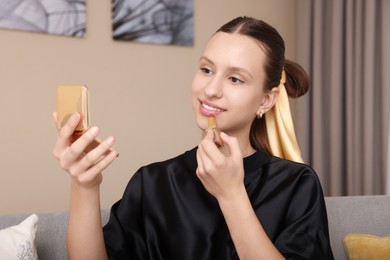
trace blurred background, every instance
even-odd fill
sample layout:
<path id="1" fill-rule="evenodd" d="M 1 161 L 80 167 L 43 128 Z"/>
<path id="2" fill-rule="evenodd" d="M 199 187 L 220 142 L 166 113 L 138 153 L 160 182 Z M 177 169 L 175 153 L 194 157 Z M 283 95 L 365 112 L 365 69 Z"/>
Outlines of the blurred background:
<path id="1" fill-rule="evenodd" d="M 194 37 L 193 46 L 162 45 L 112 40 L 112 11 L 111 1 L 98 1 L 86 0 L 86 29 L 84 37 L 71 37 L 5 29 L 0 29 L 0 116 L 1 120 L 0 159 L 0 213 L 66 211 L 69 205 L 69 176 L 59 168 L 52 154 L 56 133 L 51 113 L 55 110 L 55 93 L 57 85 L 84 84 L 90 88 L 91 114 L 92 124 L 101 127 L 101 139 L 113 134 L 117 140 L 115 147 L 121 155 L 104 173 L 101 196 L 102 207 L 107 208 L 120 198 L 131 176 L 139 167 L 152 162 L 168 159 L 196 146 L 200 138 L 200 133 L 195 124 L 190 101 L 190 90 L 192 78 L 197 68 L 199 57 L 208 39 L 223 24 L 234 17 L 243 15 L 256 17 L 273 25 L 286 41 L 286 58 L 297 61 L 307 70 L 312 79 L 312 89 L 307 95 L 292 102 L 296 130 L 305 162 L 313 166 L 319 174 L 326 196 L 377 194 L 385 193 L 388 168 L 388 89 L 383 87 L 390 81 L 383 67 L 389 65 L 389 52 L 382 47 L 390 40 L 381 34 L 389 20 L 382 14 L 366 32 L 372 32 L 379 37 L 379 43 L 375 42 L 371 49 L 385 51 L 366 54 L 377 58 L 362 69 L 351 72 L 345 64 L 357 64 L 357 60 L 344 61 L 346 57 L 354 57 L 361 52 L 356 39 L 372 37 L 366 34 L 350 38 L 355 47 L 349 54 L 345 54 L 349 47 L 336 41 L 349 34 L 347 27 L 329 23 L 336 15 L 341 16 L 349 10 L 361 10 L 347 6 L 347 1 L 263 0 L 232 0 L 194 1 Z M 360 74 L 376 65 L 373 77 L 379 80 L 354 87 L 361 79 L 354 76 Z M 380 3 L 373 15 L 389 10 L 389 1 L 371 1 Z M 368 102 L 361 98 L 371 96 L 364 89 L 378 90 Z M 369 133 L 373 140 L 363 137 L 367 126 L 373 127 Z M 344 96 L 330 90 L 329 85 L 339 88 Z M 373 106 L 372 113 L 378 117 L 365 113 L 367 105 Z M 362 115 L 374 121 L 355 121 Z M 359 91 L 358 102 L 348 99 Z M 346 129 L 358 134 L 351 138 L 345 133 Z M 333 33 L 333 28 L 344 28 L 341 32 Z M 342 3 L 341 13 L 332 13 L 339 10 L 338 2 Z M 343 112 L 346 107 L 357 114 Z M 355 155 L 352 159 L 348 159 L 353 150 Z M 350 87 L 340 89 L 337 84 Z M 366 140 L 362 146 L 358 140 Z M 339 73 L 329 72 L 333 68 Z M 334 53 L 334 48 L 342 51 Z M 338 137 L 331 142 L 332 136 Z"/>

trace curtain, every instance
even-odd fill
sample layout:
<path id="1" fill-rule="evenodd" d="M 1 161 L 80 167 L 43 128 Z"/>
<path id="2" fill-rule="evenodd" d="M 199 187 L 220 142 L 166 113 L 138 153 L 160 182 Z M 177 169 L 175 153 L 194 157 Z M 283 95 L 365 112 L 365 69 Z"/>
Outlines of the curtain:
<path id="1" fill-rule="evenodd" d="M 389 121 L 389 126 L 388 141 L 387 158 L 387 175 L 386 190 L 386 194 L 389 195 L 390 195 L 390 119 Z"/>
<path id="2" fill-rule="evenodd" d="M 297 0 L 297 61 L 309 72 L 311 87 L 309 93 L 293 102 L 292 106 L 297 136 L 305 162 L 312 166 L 318 174 L 326 196 L 359 195 L 384 194 L 386 190 L 387 160 L 390 98 L 389 91 L 390 58 L 388 48 L 389 44 L 390 20 L 386 16 L 390 11 L 390 1 L 382 0 Z"/>

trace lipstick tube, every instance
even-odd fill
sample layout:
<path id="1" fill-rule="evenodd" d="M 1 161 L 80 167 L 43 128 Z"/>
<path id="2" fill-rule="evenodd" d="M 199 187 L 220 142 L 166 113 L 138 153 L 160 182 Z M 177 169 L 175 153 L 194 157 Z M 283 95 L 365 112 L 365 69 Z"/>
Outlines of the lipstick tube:
<path id="1" fill-rule="evenodd" d="M 216 122 L 215 117 L 208 117 L 208 128 L 212 130 L 214 134 L 214 142 L 218 148 L 222 147 L 223 146 L 223 142 L 220 136 L 220 131 L 217 126 Z"/>

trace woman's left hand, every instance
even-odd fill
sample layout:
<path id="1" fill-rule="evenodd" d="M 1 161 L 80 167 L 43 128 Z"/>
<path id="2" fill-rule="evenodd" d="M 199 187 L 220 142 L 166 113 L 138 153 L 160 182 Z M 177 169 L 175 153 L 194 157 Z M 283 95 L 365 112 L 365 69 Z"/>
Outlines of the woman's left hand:
<path id="1" fill-rule="evenodd" d="M 213 130 L 208 130 L 198 147 L 197 154 L 197 163 L 198 161 L 197 175 L 208 192 L 210 193 L 218 200 L 232 196 L 243 189 L 244 181 L 244 176 L 243 159 L 237 138 L 229 136 L 225 133 L 221 133 L 221 137 L 224 143 L 224 148 L 218 148 L 213 141 L 214 137 L 214 133 Z M 225 152 L 219 149 L 225 149 L 229 151 Z"/>

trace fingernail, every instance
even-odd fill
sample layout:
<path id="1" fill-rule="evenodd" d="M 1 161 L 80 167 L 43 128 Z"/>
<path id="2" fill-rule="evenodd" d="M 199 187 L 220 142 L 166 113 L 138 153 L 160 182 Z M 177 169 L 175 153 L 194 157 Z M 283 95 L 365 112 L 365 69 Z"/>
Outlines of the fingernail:
<path id="1" fill-rule="evenodd" d="M 78 113 L 74 113 L 71 117 L 72 120 L 79 120 L 80 118 L 80 114 Z"/>
<path id="2" fill-rule="evenodd" d="M 91 130 L 89 130 L 92 135 L 96 135 L 97 134 L 99 130 L 98 127 L 94 126 L 89 129 Z"/>
<path id="3" fill-rule="evenodd" d="M 107 138 L 106 141 L 108 144 L 112 145 L 113 144 L 115 140 L 114 137 L 111 136 Z"/>
<path id="4" fill-rule="evenodd" d="M 117 151 L 110 149 L 109 148 L 110 153 L 109 154 L 110 156 L 114 156 L 116 159 L 119 155 L 119 153 Z"/>

